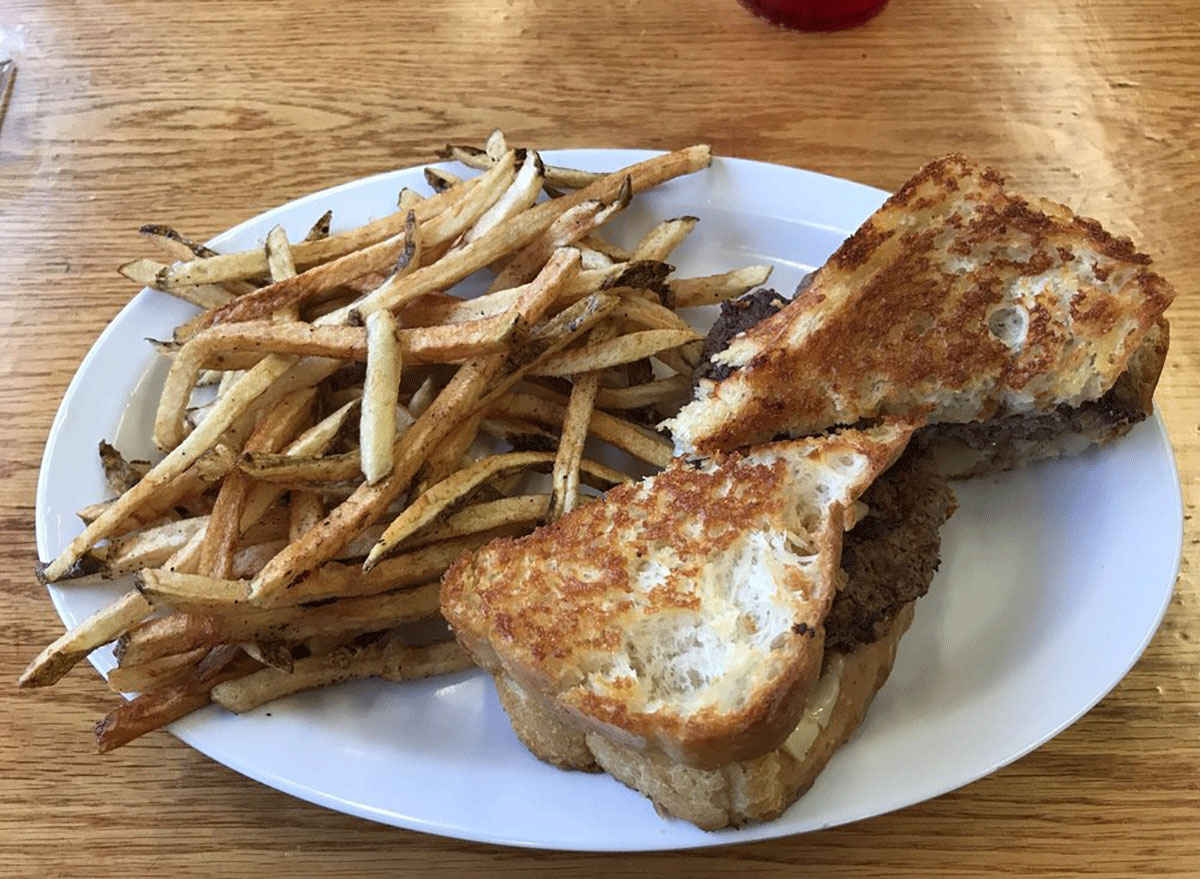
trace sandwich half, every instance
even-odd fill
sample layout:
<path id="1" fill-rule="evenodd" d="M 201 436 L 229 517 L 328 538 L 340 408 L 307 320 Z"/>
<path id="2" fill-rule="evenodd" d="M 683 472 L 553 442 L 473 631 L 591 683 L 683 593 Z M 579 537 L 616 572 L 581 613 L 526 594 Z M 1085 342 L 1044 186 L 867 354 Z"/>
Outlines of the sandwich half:
<path id="1" fill-rule="evenodd" d="M 442 581 L 442 610 L 461 644 L 492 676 L 518 736 L 539 758 L 565 768 L 608 771 L 667 811 L 707 828 L 773 818 L 802 793 L 861 718 L 887 673 L 916 598 L 927 588 L 937 562 L 937 531 L 954 504 L 943 480 L 906 459 L 893 468 L 912 434 L 910 425 L 889 421 L 868 431 L 849 430 L 821 438 L 774 443 L 691 463 L 678 459 L 668 469 L 635 485 L 622 486 L 525 538 L 498 540 L 458 560 Z M 843 539 L 856 522 L 863 540 Z"/>
<path id="2" fill-rule="evenodd" d="M 1168 326 L 1162 316 L 1175 293 L 1127 239 L 1111 236 L 1096 221 L 1077 216 L 1063 205 L 1010 193 L 999 174 L 958 154 L 928 163 L 852 235 L 783 309 L 734 336 L 713 358 L 692 402 L 667 423 L 680 452 L 698 455 L 748 446 L 784 436 L 811 436 L 841 425 L 861 425 L 889 415 L 927 423 L 916 442 L 935 451 L 945 472 L 961 476 L 992 469 L 1007 469 L 1033 459 L 1074 452 L 1120 435 L 1147 416 L 1168 343 Z"/>

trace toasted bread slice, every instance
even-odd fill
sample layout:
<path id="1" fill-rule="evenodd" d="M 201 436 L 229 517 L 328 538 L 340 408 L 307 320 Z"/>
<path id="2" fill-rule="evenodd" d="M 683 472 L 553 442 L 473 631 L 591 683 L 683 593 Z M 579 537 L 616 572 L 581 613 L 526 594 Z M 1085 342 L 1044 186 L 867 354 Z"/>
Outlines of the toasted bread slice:
<path id="1" fill-rule="evenodd" d="M 637 484 L 612 488 L 605 497 L 521 539 L 500 539 L 455 562 L 442 581 L 442 611 L 463 646 L 510 691 L 509 702 L 530 702 L 554 719 L 635 750 L 658 749 L 675 761 L 704 769 L 762 755 L 779 746 L 796 725 L 823 659 L 822 624 L 838 586 L 842 533 L 855 519 L 854 501 L 900 454 L 912 433 L 909 425 L 891 422 L 869 431 L 847 431 L 823 438 L 776 443 L 692 464 L 677 460 L 670 468 Z M 553 762 L 571 765 L 572 749 Z"/>
<path id="2" fill-rule="evenodd" d="M 1113 386 L 1175 295 L 1169 284 L 1148 268 L 1150 260 L 1127 239 L 1112 237 L 1096 221 L 1076 216 L 1063 205 L 1008 193 L 999 174 L 958 154 L 928 163 L 849 238 L 787 307 L 734 338 L 713 360 L 723 378 L 700 381 L 695 399 L 668 423 L 680 451 L 701 454 L 743 447 L 785 434 L 800 436 L 888 415 L 925 418 L 929 423 L 982 421 L 999 416 L 1042 413 L 1099 399 Z"/>
<path id="3" fill-rule="evenodd" d="M 889 673 L 900 636 L 909 625 L 915 600 L 925 593 L 939 564 L 939 528 L 954 511 L 955 499 L 947 484 L 930 469 L 928 458 L 910 450 L 861 496 L 866 512 L 844 539 L 842 566 L 847 578 L 824 622 L 825 657 L 821 677 L 808 695 L 803 718 L 781 747 L 761 757 L 704 770 L 679 764 L 656 750 L 636 751 L 566 723 L 502 675 L 496 679 L 500 697 L 519 738 L 538 758 L 564 768 L 598 771 L 602 767 L 629 786 L 649 796 L 660 810 L 708 829 L 773 819 L 805 792 L 836 750 L 862 720 L 874 695 Z"/>
<path id="4" fill-rule="evenodd" d="M 775 819 L 811 787 L 832 756 L 862 722 L 873 699 L 890 674 L 900 639 L 912 620 L 913 606 L 907 604 L 889 623 L 882 637 L 846 653 L 832 656 L 814 689 L 814 698 L 802 721 L 781 747 L 759 757 L 707 770 L 680 765 L 659 752 L 639 752 L 592 733 L 585 738 L 598 766 L 623 783 L 649 797 L 659 810 L 708 830 Z"/>

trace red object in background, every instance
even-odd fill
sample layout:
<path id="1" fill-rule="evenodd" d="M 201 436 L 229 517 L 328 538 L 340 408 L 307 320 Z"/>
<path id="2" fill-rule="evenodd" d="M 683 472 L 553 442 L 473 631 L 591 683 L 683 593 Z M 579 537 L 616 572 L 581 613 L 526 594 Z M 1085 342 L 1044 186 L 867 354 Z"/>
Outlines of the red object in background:
<path id="1" fill-rule="evenodd" d="M 758 16 L 773 23 L 787 27 L 806 30 L 837 30 L 853 27 L 868 20 L 882 10 L 889 0 L 740 0 L 742 5 Z"/>

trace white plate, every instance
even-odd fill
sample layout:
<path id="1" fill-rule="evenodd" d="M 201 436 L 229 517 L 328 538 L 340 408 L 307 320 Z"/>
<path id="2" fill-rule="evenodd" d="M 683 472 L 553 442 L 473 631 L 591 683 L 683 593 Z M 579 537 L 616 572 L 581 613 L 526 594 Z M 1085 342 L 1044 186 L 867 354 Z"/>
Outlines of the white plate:
<path id="1" fill-rule="evenodd" d="M 658 816 L 648 801 L 603 775 L 562 772 L 538 762 L 516 741 L 486 676 L 475 671 L 417 683 L 358 682 L 283 700 L 241 717 L 210 707 L 171 727 L 189 745 L 253 779 L 330 808 L 407 828 L 493 843 L 585 850 L 638 850 L 695 847 L 775 837 L 836 825 L 917 803 L 978 779 L 1038 746 L 1081 716 L 1121 679 L 1153 636 L 1168 602 L 1181 556 L 1182 508 L 1178 478 L 1161 419 L 1155 416 L 1108 449 L 958 486 L 959 509 L 943 533 L 943 564 L 900 649 L 894 671 L 858 732 L 836 755 L 811 791 L 775 823 L 713 833 Z M 693 213 L 703 220 L 674 260 L 684 274 L 714 272 L 761 260 L 776 265 L 772 285 L 790 293 L 805 269 L 819 264 L 886 196 L 881 191 L 806 171 L 723 158 L 710 169 L 638 197 L 613 234 L 628 245 L 656 219 Z M 80 529 L 73 511 L 105 495 L 95 443 L 115 436 L 126 453 L 149 454 L 145 442 L 163 372 L 142 339 L 166 335 L 191 309 L 163 294 L 144 290 L 119 314 L 90 351 L 68 389 L 48 440 L 37 492 L 38 552 L 48 560 Z M 329 206 L 341 228 L 391 211 L 401 186 L 424 187 L 420 168 L 378 175 L 297 200 L 237 227 L 212 242 L 219 250 L 255 247 L 276 222 L 296 238 Z M 63 622 L 74 625 L 127 586 L 50 588 Z M 651 155 L 641 151 L 574 150 L 546 154 L 548 161 L 607 171 Z M 107 650 L 92 658 L 102 672 L 114 664 Z"/>

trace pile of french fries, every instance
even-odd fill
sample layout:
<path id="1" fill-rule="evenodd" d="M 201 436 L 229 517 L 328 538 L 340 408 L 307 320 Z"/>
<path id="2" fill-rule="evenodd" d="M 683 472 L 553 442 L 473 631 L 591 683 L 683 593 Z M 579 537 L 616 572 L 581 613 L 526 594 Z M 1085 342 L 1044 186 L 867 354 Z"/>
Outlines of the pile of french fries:
<path id="1" fill-rule="evenodd" d="M 689 393 L 702 340 L 676 310 L 734 298 L 767 280 L 768 267 L 750 266 L 716 276 L 678 279 L 666 260 L 697 224 L 695 218 L 670 219 L 651 228 L 631 251 L 607 241 L 602 229 L 640 192 L 709 165 L 710 149 L 698 145 L 603 174 L 545 165 L 534 149 L 513 147 L 496 131 L 482 148 L 450 146 L 441 155 L 481 172 L 464 180 L 438 167 L 426 170 L 432 195 L 401 191 L 397 212 L 333 235 L 328 211 L 296 242 L 274 227 L 260 249 L 219 254 L 161 225 L 141 229 L 172 261 L 137 260 L 120 268 L 126 277 L 196 304 L 203 310 L 154 347 L 171 362 L 154 423 L 154 442 L 165 455 L 156 463 L 129 460 L 102 442 L 100 460 L 114 497 L 79 511 L 85 528 L 39 575 L 62 585 L 133 576 L 135 587 L 48 646 L 19 678 L 21 687 L 50 686 L 92 651 L 116 642 L 112 690 L 137 694 L 95 725 L 98 748 L 106 752 L 211 702 L 240 713 L 296 691 L 372 676 L 399 681 L 446 673 L 471 664 L 439 619 L 438 580 L 458 555 L 497 537 L 526 533 L 631 476 L 584 456 L 589 436 L 657 469 L 672 458 L 671 442 L 647 426 Z M 486 269 L 494 274 L 486 293 L 471 299 L 454 295 L 458 283 Z M 533 473 L 550 473 L 548 490 L 528 491 Z M 500 452 L 479 452 L 484 437 Z"/>

